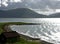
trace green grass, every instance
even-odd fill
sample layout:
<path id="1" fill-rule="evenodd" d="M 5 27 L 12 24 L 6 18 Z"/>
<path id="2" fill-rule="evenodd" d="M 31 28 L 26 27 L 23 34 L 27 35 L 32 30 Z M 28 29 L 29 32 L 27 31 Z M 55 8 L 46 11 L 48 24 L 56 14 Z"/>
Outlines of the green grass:
<path id="1" fill-rule="evenodd" d="M 0 23 L 0 35 L 3 31 L 3 28 L 2 30 L 4 23 Z"/>
<path id="2" fill-rule="evenodd" d="M 17 22 L 9 22 L 5 23 L 0 23 L 0 34 L 5 31 L 3 29 L 4 25 L 7 25 L 12 24 L 10 25 L 15 24 L 19 25 L 22 24 L 27 24 L 29 23 Z M 29 41 L 25 40 L 22 38 L 20 38 L 20 41 L 13 44 L 42 44 L 39 42 Z"/>
<path id="3" fill-rule="evenodd" d="M 25 40 L 22 38 L 20 38 L 20 42 L 16 42 L 15 44 L 41 44 L 41 42 L 29 41 Z"/>

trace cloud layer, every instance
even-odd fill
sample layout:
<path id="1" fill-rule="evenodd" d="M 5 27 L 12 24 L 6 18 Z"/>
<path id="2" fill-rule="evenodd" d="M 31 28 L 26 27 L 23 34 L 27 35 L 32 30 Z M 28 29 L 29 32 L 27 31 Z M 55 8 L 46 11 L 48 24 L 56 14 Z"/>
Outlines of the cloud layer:
<path id="1" fill-rule="evenodd" d="M 60 9 L 60 0 L 2 0 L 2 4 L 1 5 L 1 0 L 0 1 L 0 9 L 4 8 L 2 9 L 6 8 L 4 9 L 8 8 L 6 9 L 18 8 L 27 8 L 40 9 L 45 9 L 47 6 L 52 9 Z"/>

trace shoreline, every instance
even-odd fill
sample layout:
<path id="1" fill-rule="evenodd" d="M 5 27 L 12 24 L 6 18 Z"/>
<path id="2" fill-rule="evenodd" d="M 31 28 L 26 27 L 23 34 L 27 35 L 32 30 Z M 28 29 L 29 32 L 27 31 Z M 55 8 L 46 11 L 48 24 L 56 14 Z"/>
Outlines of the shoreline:
<path id="1" fill-rule="evenodd" d="M 17 25 L 22 25 L 22 24 L 25 24 L 26 25 L 27 24 L 27 25 L 29 24 L 30 25 L 32 24 L 33 25 L 31 22 L 30 24 L 28 23 L 28 24 L 27 23 L 23 23 L 21 24 L 21 21 L 20 24 L 17 22 L 14 23 L 14 24 L 10 22 L 10 23 L 4 23 L 4 25 L 2 25 L 4 28 L 3 28 L 4 32 L 9 32 L 9 31 L 13 31 L 8 27 L 9 25 L 16 25 L 15 23 L 18 23 Z M 20 34 L 21 35 L 21 38 L 23 36 L 23 39 L 25 37 L 25 39 L 27 40 L 27 37 L 29 41 L 32 41 L 32 40 L 36 42 L 35 40 L 38 39 L 37 42 L 39 41 L 39 42 L 45 43 L 43 41 L 37 38 L 31 38 L 31 37 L 25 35 Z M 50 43 L 45 41 L 45 42 L 50 44 Z M 34 25 L 38 25 L 38 24 L 34 24 Z M 40 24 L 39 24 L 40 25 Z M 4 26 L 5 26 L 5 27 Z M 6 30 L 7 29 L 7 30 Z M 51 44 L 52 44 L 52 43 Z"/>

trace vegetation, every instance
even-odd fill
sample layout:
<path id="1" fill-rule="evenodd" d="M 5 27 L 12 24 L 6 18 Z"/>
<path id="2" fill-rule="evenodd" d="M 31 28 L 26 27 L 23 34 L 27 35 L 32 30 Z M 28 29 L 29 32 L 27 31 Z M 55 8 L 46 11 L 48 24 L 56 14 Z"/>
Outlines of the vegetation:
<path id="1" fill-rule="evenodd" d="M 16 42 L 15 44 L 42 44 L 39 42 L 29 41 L 25 40 L 22 38 L 21 37 L 20 42 Z"/>

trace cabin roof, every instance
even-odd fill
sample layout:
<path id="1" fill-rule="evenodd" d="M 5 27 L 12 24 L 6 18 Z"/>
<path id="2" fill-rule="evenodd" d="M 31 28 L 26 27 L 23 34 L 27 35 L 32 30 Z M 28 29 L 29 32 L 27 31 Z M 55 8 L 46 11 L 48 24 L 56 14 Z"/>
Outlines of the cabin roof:
<path id="1" fill-rule="evenodd" d="M 14 37 L 19 37 L 19 35 L 16 31 L 13 31 L 9 32 L 5 32 L 1 33 L 7 38 Z"/>

